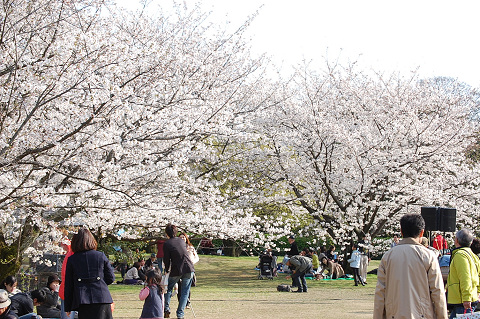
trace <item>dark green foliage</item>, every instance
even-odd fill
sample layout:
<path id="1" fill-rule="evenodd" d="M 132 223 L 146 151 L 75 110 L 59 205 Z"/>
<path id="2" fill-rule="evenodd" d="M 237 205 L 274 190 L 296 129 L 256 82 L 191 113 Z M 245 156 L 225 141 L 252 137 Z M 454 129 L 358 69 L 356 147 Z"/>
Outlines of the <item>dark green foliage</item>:
<path id="1" fill-rule="evenodd" d="M 131 265 L 136 261 L 137 261 L 141 258 L 145 258 L 146 250 L 150 243 L 143 241 L 132 242 L 122 241 L 117 241 L 107 238 L 97 250 L 102 251 L 110 258 L 112 262 L 119 263 L 125 263 Z M 116 247 L 120 247 L 121 251 L 114 248 Z"/>
<path id="2" fill-rule="evenodd" d="M 0 242 L 0 273 L 2 277 L 0 281 L 5 277 L 9 275 L 15 275 L 21 265 L 21 261 L 16 260 L 17 258 L 17 247 L 14 245 L 7 246 L 4 242 Z"/>

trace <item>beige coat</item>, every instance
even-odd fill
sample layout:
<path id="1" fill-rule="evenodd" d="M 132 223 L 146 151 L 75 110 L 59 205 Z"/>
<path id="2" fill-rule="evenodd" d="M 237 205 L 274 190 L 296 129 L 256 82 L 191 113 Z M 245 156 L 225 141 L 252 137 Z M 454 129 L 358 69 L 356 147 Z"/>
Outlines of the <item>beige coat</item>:
<path id="1" fill-rule="evenodd" d="M 343 269 L 340 264 L 334 262 L 330 260 L 328 260 L 326 265 L 322 263 L 321 265 L 322 267 L 321 273 L 324 273 L 325 270 L 329 272 L 327 274 L 333 276 L 331 277 L 337 279 L 335 278 L 343 277 L 345 274 Z"/>
<path id="2" fill-rule="evenodd" d="M 420 244 L 412 238 L 403 238 L 398 245 L 392 248 L 383 256 L 377 273 L 378 279 L 375 294 L 373 319 L 380 319 L 385 318 L 392 319 L 408 318 L 437 319 L 447 319 L 447 313 L 445 293 L 441 271 L 438 261 L 433 252 Z"/>

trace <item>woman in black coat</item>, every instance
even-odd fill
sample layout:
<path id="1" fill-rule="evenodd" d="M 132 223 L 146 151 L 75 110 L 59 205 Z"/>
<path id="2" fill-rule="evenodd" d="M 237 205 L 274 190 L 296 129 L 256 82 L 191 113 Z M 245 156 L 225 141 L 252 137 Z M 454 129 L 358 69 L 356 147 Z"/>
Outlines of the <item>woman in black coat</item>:
<path id="1" fill-rule="evenodd" d="M 111 305 L 113 301 L 107 286 L 114 282 L 115 278 L 113 268 L 104 253 L 96 251 L 97 243 L 95 239 L 89 230 L 81 227 L 72 239 L 71 247 L 74 254 L 69 257 L 67 262 L 65 280 L 65 311 L 68 313 L 73 310 L 78 310 L 78 319 L 112 319 L 112 314 Z"/>

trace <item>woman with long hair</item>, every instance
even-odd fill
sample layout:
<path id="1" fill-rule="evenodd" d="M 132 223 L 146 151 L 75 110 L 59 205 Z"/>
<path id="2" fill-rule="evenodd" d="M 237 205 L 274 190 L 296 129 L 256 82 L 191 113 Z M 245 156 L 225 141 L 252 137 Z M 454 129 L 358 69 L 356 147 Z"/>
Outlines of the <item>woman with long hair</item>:
<path id="1" fill-rule="evenodd" d="M 199 261 L 199 257 L 196 251 L 194 246 L 191 243 L 188 236 L 185 232 L 183 232 L 178 236 L 181 238 L 185 241 L 189 259 L 191 260 L 193 264 L 197 263 Z M 181 291 L 181 280 L 179 281 L 177 298 L 180 299 Z M 196 283 L 196 277 L 194 273 L 192 280 L 191 287 L 195 287 Z M 186 306 L 187 310 L 190 306 L 191 290 L 190 290 L 187 303 Z"/>
<path id="2" fill-rule="evenodd" d="M 115 277 L 113 268 L 104 253 L 96 251 L 97 247 L 97 242 L 91 233 L 87 228 L 81 227 L 76 234 L 72 237 L 71 247 L 74 254 L 69 257 L 67 262 L 65 278 L 65 310 L 67 313 L 73 310 L 78 310 L 78 319 L 112 319 L 112 312 L 111 305 L 113 301 L 107 286 L 114 282 Z"/>
<path id="3" fill-rule="evenodd" d="M 197 263 L 199 260 L 199 258 L 195 248 L 191 243 L 188 236 L 185 232 L 183 232 L 178 236 L 181 238 L 185 241 L 188 254 L 189 257 L 193 264 Z"/>

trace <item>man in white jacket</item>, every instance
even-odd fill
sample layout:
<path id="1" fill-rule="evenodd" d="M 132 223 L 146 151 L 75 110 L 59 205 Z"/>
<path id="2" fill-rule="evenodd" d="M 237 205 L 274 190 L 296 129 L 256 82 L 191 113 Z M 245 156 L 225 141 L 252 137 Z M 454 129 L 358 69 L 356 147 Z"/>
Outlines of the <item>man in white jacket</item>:
<path id="1" fill-rule="evenodd" d="M 447 319 L 447 311 L 444 288 L 441 271 L 437 258 L 432 251 L 420 244 L 420 240 L 424 233 L 425 223 L 421 215 L 417 214 L 407 214 L 402 217 L 400 221 L 403 238 L 398 245 L 390 249 L 382 258 L 377 275 L 378 279 L 375 294 L 373 319 L 395 318 Z"/>

